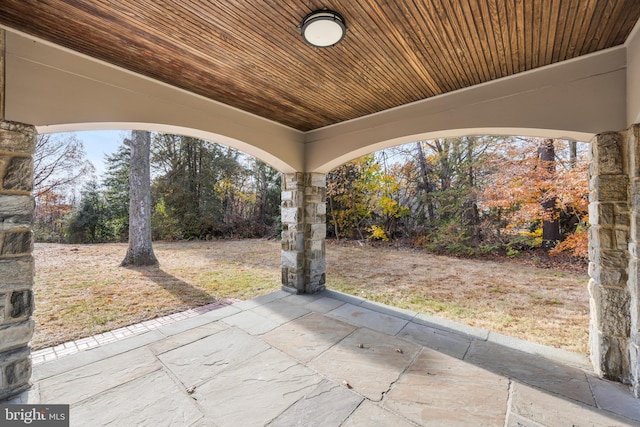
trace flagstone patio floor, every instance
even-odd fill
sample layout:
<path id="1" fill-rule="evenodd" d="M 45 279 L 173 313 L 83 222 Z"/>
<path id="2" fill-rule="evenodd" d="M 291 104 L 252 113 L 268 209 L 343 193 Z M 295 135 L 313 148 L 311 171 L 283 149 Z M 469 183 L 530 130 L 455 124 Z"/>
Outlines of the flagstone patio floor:
<path id="1" fill-rule="evenodd" d="M 33 387 L 14 399 L 11 403 L 70 404 L 71 426 L 175 426 L 186 427 L 241 426 L 526 426 L 640 426 L 640 401 L 633 398 L 625 386 L 597 378 L 584 356 L 523 341 L 422 314 L 370 302 L 330 290 L 317 295 L 295 295 L 279 291 L 248 301 L 240 302 L 160 324 L 131 336 L 119 336 L 110 342 L 65 353 L 63 344 L 60 355 L 33 363 Z"/>

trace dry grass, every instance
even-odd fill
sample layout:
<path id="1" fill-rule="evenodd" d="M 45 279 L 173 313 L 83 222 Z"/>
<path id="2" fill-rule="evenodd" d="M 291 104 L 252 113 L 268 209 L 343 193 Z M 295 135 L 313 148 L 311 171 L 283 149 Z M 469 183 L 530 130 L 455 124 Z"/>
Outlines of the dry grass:
<path id="1" fill-rule="evenodd" d="M 454 258 L 403 249 L 355 247 L 331 247 L 327 254 L 328 273 L 328 287 L 383 303 L 430 314 L 527 340 L 576 352 L 587 354 L 589 311 L 586 268 L 583 273 L 535 267 L 520 261 L 494 261 Z"/>
<path id="2" fill-rule="evenodd" d="M 155 242 L 154 249 L 161 264 L 160 268 L 125 269 L 118 266 L 126 251 L 124 244 L 80 245 L 37 244 L 35 249 L 36 265 L 36 333 L 32 343 L 35 349 L 94 334 L 227 298 L 248 299 L 280 288 L 280 246 L 278 242 L 263 240 L 238 241 L 184 242 Z M 586 272 L 582 274 L 554 269 L 544 269 L 518 263 L 457 259 L 401 249 L 365 247 L 329 244 L 327 248 L 327 287 L 388 304 L 420 311 L 532 341 L 582 353 L 587 352 L 588 301 Z"/>
<path id="3" fill-rule="evenodd" d="M 36 258 L 35 309 L 36 331 L 32 344 L 36 349 L 110 330 L 228 298 L 248 299 L 280 288 L 279 245 L 273 242 L 253 240 L 249 241 L 154 243 L 154 251 L 161 263 L 160 267 L 128 268 L 118 267 L 126 252 L 126 244 L 74 245 L 36 244 L 34 253 Z"/>

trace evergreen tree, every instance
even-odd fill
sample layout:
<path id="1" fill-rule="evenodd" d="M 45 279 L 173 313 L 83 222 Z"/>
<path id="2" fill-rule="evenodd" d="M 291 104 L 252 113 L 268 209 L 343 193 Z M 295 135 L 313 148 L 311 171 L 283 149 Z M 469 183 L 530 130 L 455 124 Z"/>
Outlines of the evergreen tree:
<path id="1" fill-rule="evenodd" d="M 123 144 L 119 146 L 115 153 L 105 156 L 106 169 L 105 176 L 103 180 L 104 196 L 106 207 L 106 227 L 111 233 L 113 240 L 120 241 L 126 241 L 128 237 L 129 225 L 129 176 L 131 151 L 129 147 Z"/>
<path id="2" fill-rule="evenodd" d="M 109 241 L 109 234 L 104 226 L 105 214 L 105 206 L 97 181 L 93 180 L 86 183 L 81 191 L 81 198 L 79 206 L 72 212 L 71 217 L 67 225 L 67 240 L 71 243 L 93 243 Z"/>
<path id="3" fill-rule="evenodd" d="M 260 236 L 268 235 L 279 236 L 280 223 L 281 189 L 281 177 L 279 172 L 265 163 L 259 160 L 254 158 L 251 162 L 249 171 L 253 178 L 256 196 L 252 214 L 250 220 L 257 227 L 256 234 Z"/>
<path id="4" fill-rule="evenodd" d="M 155 215 L 156 223 L 168 223 L 179 226 L 180 237 L 190 239 L 201 239 L 209 237 L 227 235 L 238 217 L 239 202 L 242 198 L 237 196 L 246 181 L 245 169 L 239 163 L 240 152 L 213 143 L 195 138 L 175 135 L 157 134 L 154 139 L 152 160 L 158 171 L 154 186 L 155 200 L 163 208 L 161 214 L 156 208 Z M 160 214 L 164 217 L 161 222 L 157 219 Z M 166 221 L 171 218 L 178 221 Z"/>

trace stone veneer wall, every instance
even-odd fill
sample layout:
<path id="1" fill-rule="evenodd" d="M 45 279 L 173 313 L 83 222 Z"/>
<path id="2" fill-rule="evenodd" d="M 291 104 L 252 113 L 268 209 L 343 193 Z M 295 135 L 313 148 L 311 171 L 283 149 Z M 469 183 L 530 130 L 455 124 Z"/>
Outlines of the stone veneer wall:
<path id="1" fill-rule="evenodd" d="M 635 125 L 626 131 L 599 134 L 592 140 L 589 179 L 590 196 L 589 267 L 589 286 L 591 314 L 590 335 L 591 358 L 595 370 L 601 376 L 631 385 L 635 396 L 640 398 L 640 355 L 639 288 L 640 264 L 638 260 L 640 236 L 640 148 L 639 143 L 640 125 Z"/>
<path id="2" fill-rule="evenodd" d="M 292 173 L 283 175 L 282 184 L 282 204 L 281 208 L 282 234 L 282 280 L 283 290 L 298 293 L 316 293 L 325 289 L 325 272 L 326 268 L 325 257 L 326 215 L 326 175 L 318 173 Z"/>
<path id="3" fill-rule="evenodd" d="M 629 177 L 630 233 L 628 246 L 629 254 L 629 276 L 628 280 L 630 320 L 630 336 L 628 349 L 630 370 L 630 378 L 635 397 L 640 399 L 640 257 L 640 138 L 640 125 L 635 125 L 626 132 L 630 172 Z"/>
<path id="4" fill-rule="evenodd" d="M 33 156 L 37 134 L 34 127 L 14 122 L 0 121 L 0 400 L 15 394 L 30 386 L 31 366 L 29 342 L 34 331 L 34 322 L 31 318 L 33 303 L 34 262 L 32 257 L 33 243 L 32 225 L 34 210 L 34 200 L 32 196 L 33 176 Z"/>

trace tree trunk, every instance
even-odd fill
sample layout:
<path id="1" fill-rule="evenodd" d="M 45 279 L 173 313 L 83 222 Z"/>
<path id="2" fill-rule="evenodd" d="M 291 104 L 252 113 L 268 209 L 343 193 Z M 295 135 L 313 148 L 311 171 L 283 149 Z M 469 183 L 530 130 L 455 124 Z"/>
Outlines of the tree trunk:
<path id="1" fill-rule="evenodd" d="M 556 197 L 545 194 L 541 203 L 545 216 L 543 222 L 542 245 L 543 249 L 547 250 L 551 249 L 557 244 L 561 237 L 560 232 L 560 220 L 559 222 L 560 213 L 557 204 Z M 554 179 L 555 169 L 555 155 L 554 140 L 550 139 L 545 139 L 542 143 L 539 149 L 540 160 L 548 172 L 548 179 Z"/>
<path id="2" fill-rule="evenodd" d="M 463 207 L 463 216 L 467 226 L 467 231 L 470 238 L 470 244 L 476 248 L 480 243 L 480 219 L 477 204 L 477 198 L 475 188 L 475 178 L 473 164 L 473 152 L 475 139 L 469 138 L 464 138 L 463 141 L 466 142 L 466 161 L 468 164 L 468 181 L 469 193 L 468 198 Z"/>
<path id="3" fill-rule="evenodd" d="M 143 131 L 132 131 L 132 140 L 127 142 L 131 149 L 130 172 L 129 239 L 128 251 L 120 266 L 140 266 L 157 265 L 158 263 L 152 248 L 151 231 L 151 206 L 150 183 L 150 133 Z"/>
<path id="4" fill-rule="evenodd" d="M 570 153 L 570 167 L 574 169 L 577 163 L 577 141 L 569 141 Z"/>
<path id="5" fill-rule="evenodd" d="M 330 212 L 333 221 L 334 227 L 334 231 L 336 240 L 339 240 L 339 229 L 337 221 L 335 216 L 335 212 L 333 206 L 333 200 L 331 196 L 330 196 L 326 198 L 329 200 Z"/>
<path id="6" fill-rule="evenodd" d="M 417 159 L 420 167 L 421 177 L 418 187 L 423 193 L 425 203 L 427 212 L 427 220 L 431 221 L 435 221 L 435 207 L 430 193 L 433 191 L 429 176 L 429 168 L 427 164 L 424 151 L 422 146 L 422 142 L 416 142 L 417 155 Z"/>

